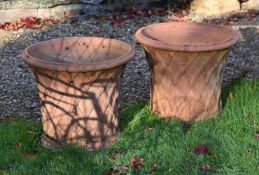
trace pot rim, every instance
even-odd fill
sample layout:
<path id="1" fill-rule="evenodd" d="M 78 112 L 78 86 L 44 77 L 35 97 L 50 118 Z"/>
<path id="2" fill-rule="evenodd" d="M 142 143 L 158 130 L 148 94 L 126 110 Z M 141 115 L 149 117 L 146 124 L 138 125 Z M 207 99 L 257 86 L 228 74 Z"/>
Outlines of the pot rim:
<path id="1" fill-rule="evenodd" d="M 165 22 L 161 23 L 158 23 L 149 25 L 141 28 L 136 32 L 135 36 L 137 41 L 143 45 L 150 46 L 156 48 L 168 50 L 178 51 L 191 52 L 196 52 L 209 51 L 220 50 L 229 48 L 238 42 L 240 38 L 240 33 L 227 28 L 222 26 L 212 24 L 193 22 Z M 176 44 L 165 42 L 160 41 L 152 38 L 152 37 L 145 36 L 143 30 L 154 26 L 164 25 L 168 25 L 171 24 L 180 24 L 188 26 L 189 24 L 193 24 L 206 26 L 225 30 L 231 32 L 232 35 L 228 38 L 219 42 L 213 42 L 209 44 L 189 45 L 180 44 Z"/>
<path id="2" fill-rule="evenodd" d="M 58 71 L 77 72 L 97 71 L 101 70 L 105 70 L 114 68 L 127 63 L 129 61 L 135 56 L 135 50 L 132 45 L 126 42 L 114 39 L 98 37 L 64 37 L 60 38 L 57 38 L 38 42 L 27 47 L 22 51 L 21 56 L 24 61 L 31 66 L 32 66 L 45 69 Z M 46 42 L 50 42 L 54 40 L 66 39 L 70 39 L 69 38 L 77 39 L 81 38 L 88 39 L 99 39 L 108 40 L 112 41 L 119 42 L 129 48 L 128 52 L 122 55 L 108 60 L 100 61 L 92 63 L 64 63 L 52 62 L 36 58 L 32 56 L 28 53 L 28 49 L 37 44 L 41 44 Z"/>

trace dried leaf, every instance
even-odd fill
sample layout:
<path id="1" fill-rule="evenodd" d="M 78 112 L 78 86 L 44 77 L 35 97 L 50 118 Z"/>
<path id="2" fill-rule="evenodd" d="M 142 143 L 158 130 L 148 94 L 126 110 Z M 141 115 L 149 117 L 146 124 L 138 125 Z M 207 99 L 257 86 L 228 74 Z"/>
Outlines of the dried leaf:
<path id="1" fill-rule="evenodd" d="M 196 147 L 193 149 L 193 152 L 196 154 L 208 154 L 209 150 L 207 146 L 203 145 L 200 145 Z"/>
<path id="2" fill-rule="evenodd" d="M 203 164 L 202 166 L 202 170 L 205 172 L 210 172 L 211 170 L 211 166 L 208 164 Z"/>
<path id="3" fill-rule="evenodd" d="M 252 21 L 254 17 L 249 15 L 247 19 L 247 21 Z"/>
<path id="4" fill-rule="evenodd" d="M 251 115 L 247 115 L 246 117 L 245 115 L 245 119 L 249 121 L 253 120 L 255 118 Z"/>
<path id="5" fill-rule="evenodd" d="M 19 148 L 23 145 L 20 143 L 16 143 L 15 146 L 15 148 Z"/>
<path id="6" fill-rule="evenodd" d="M 0 121 L 12 121 L 17 120 L 17 117 L 13 116 L 6 116 L 4 117 L 0 117 Z"/>
<path id="7" fill-rule="evenodd" d="M 144 159 L 140 157 L 133 157 L 135 158 L 131 159 L 130 164 L 133 168 L 134 166 L 134 169 L 138 170 L 143 169 L 142 165 L 141 165 L 144 161 Z"/>
<path id="8" fill-rule="evenodd" d="M 156 171 L 158 166 L 157 165 L 155 162 L 154 165 L 153 163 L 151 167 L 152 171 Z"/>
<path id="9" fill-rule="evenodd" d="M 112 152 L 108 155 L 110 159 L 115 160 L 116 160 L 121 153 L 120 150 L 116 150 Z"/>
<path id="10" fill-rule="evenodd" d="M 38 29 L 42 28 L 45 24 L 52 25 L 57 24 L 58 21 L 53 19 L 43 19 L 30 16 L 31 17 L 23 18 L 22 18 L 16 21 L 7 22 L 3 24 L 0 24 L 0 29 L 2 29 L 8 31 L 13 31 L 17 30 L 21 28 L 27 28 Z"/>
<path id="11" fill-rule="evenodd" d="M 114 165 L 113 170 L 118 170 L 116 171 L 120 170 L 118 171 L 124 171 L 129 169 L 130 168 L 126 165 L 123 165 L 119 166 L 115 166 Z"/>
<path id="12" fill-rule="evenodd" d="M 95 31 L 98 33 L 103 33 L 105 30 L 102 28 L 100 28 Z"/>
<path id="13" fill-rule="evenodd" d="M 249 9 L 248 11 L 249 15 L 253 15 L 256 14 L 256 10 L 252 9 Z"/>
<path id="14" fill-rule="evenodd" d="M 151 132 L 155 130 L 154 128 L 148 128 L 144 130 L 147 131 Z"/>
<path id="15" fill-rule="evenodd" d="M 27 152 L 22 152 L 22 154 L 21 152 L 22 156 L 29 158 L 35 157 L 36 154 L 35 153 Z"/>
<path id="16" fill-rule="evenodd" d="M 113 169 L 112 169 L 107 173 L 105 174 L 107 175 L 116 175 L 113 171 Z"/>
<path id="17" fill-rule="evenodd" d="M 194 169 L 195 167 L 195 165 L 193 164 L 187 164 L 187 167 L 191 169 Z"/>
<path id="18" fill-rule="evenodd" d="M 0 174 L 4 171 L 8 170 L 7 169 L 7 168 L 1 165 L 0 166 Z"/>
<path id="19" fill-rule="evenodd" d="M 28 133 L 34 135 L 38 135 L 40 134 L 36 132 L 28 129 L 27 132 Z"/>
<path id="20" fill-rule="evenodd" d="M 228 95 L 229 99 L 233 100 L 231 99 L 234 99 L 234 94 L 231 92 L 230 91 Z"/>

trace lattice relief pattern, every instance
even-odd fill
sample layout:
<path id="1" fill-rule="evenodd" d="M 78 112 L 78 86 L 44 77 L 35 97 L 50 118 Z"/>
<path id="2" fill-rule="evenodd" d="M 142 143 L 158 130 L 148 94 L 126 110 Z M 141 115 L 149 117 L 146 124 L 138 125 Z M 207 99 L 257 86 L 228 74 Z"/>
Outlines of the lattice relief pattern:
<path id="1" fill-rule="evenodd" d="M 177 52 L 165 50 L 144 46 L 149 60 L 151 72 L 151 110 L 164 118 L 179 118 L 184 121 L 199 120 L 207 117 L 211 117 L 216 115 L 220 112 L 222 107 L 220 97 L 221 93 L 222 75 L 222 65 L 227 55 L 228 50 L 223 50 L 203 52 Z"/>
<path id="2" fill-rule="evenodd" d="M 42 113 L 42 117 L 43 129 L 47 138 L 52 139 L 58 142 L 63 143 L 63 142 L 76 144 L 87 148 L 93 150 L 108 146 L 116 140 L 119 128 L 118 125 L 119 121 L 118 111 L 119 81 L 123 67 L 123 66 L 117 68 L 103 71 L 73 73 L 69 72 L 61 72 L 42 69 L 33 67 L 32 69 L 36 77 L 39 94 L 42 105 L 41 109 Z"/>

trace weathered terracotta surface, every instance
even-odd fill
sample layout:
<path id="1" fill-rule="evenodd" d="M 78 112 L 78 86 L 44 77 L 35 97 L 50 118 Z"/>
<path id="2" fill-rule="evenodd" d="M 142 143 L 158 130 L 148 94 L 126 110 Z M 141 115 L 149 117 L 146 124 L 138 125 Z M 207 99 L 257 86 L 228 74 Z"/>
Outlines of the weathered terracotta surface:
<path id="1" fill-rule="evenodd" d="M 198 120 L 210 117 L 215 116 L 220 112 L 222 107 L 220 98 L 221 92 L 222 70 L 222 65 L 227 55 L 229 48 L 237 42 L 239 38 L 239 34 L 230 30 L 220 27 L 211 25 L 191 23 L 171 22 L 151 25 L 141 29 L 136 34 L 136 38 L 143 46 L 147 54 L 151 72 L 151 110 L 155 113 L 159 114 L 162 118 L 179 118 L 185 121 Z"/>
<path id="2" fill-rule="evenodd" d="M 44 135 L 42 140 L 44 145 L 50 148 L 56 148 L 62 146 L 63 143 L 69 143 L 79 145 L 91 150 L 95 150 L 108 146 L 116 140 L 119 129 L 118 100 L 121 74 L 126 63 L 134 56 L 134 52 L 131 46 L 123 42 L 115 40 L 100 38 L 78 38 L 74 37 L 72 38 L 67 38 L 51 40 L 35 44 L 25 49 L 23 53 L 23 58 L 31 67 L 36 79 L 42 106 L 41 106 Z"/>

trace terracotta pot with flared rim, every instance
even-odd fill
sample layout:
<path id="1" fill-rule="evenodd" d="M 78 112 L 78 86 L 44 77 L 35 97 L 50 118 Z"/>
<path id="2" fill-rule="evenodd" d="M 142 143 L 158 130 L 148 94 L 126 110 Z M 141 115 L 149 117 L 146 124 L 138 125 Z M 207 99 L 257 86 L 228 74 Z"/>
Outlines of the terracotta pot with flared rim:
<path id="1" fill-rule="evenodd" d="M 137 31 L 136 36 L 137 41 L 141 44 L 146 52 L 150 67 L 151 73 L 151 111 L 158 114 L 163 118 L 179 118 L 184 121 L 199 120 L 217 115 L 221 112 L 222 108 L 220 97 L 221 93 L 222 73 L 222 65 L 226 57 L 231 46 L 237 43 L 240 37 L 239 33 L 233 31 L 226 28 L 214 25 L 185 22 L 169 22 L 150 25 Z"/>
<path id="2" fill-rule="evenodd" d="M 78 145 L 89 150 L 97 150 L 108 146 L 116 141 L 119 129 L 118 125 L 119 121 L 118 106 L 119 91 L 121 75 L 125 65 L 134 55 L 134 49 L 128 44 L 124 42 L 112 39 L 89 37 L 68 37 L 40 42 L 27 47 L 22 53 L 22 57 L 25 62 L 29 64 L 36 78 L 38 90 L 41 101 L 42 120 L 44 133 L 42 139 L 43 145 L 49 148 L 55 149 L 60 147 L 65 143 Z"/>

